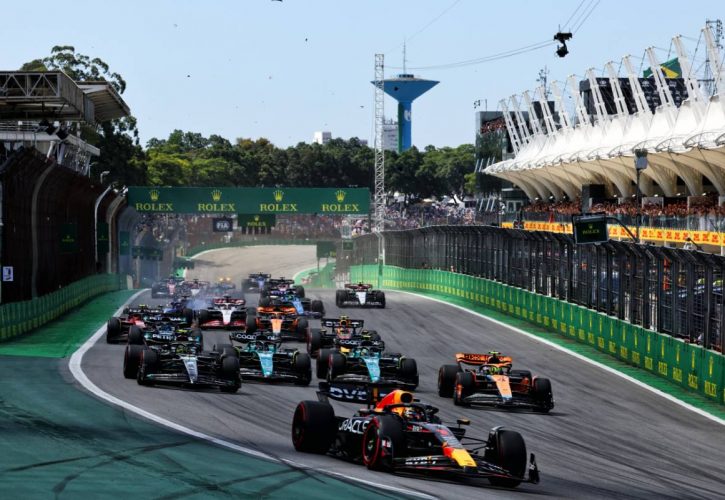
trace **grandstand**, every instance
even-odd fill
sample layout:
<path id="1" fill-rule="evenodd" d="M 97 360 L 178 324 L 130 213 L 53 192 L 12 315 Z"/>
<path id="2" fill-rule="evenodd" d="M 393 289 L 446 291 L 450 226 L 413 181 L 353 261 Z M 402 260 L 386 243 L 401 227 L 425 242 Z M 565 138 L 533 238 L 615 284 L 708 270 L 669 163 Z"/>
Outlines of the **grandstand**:
<path id="1" fill-rule="evenodd" d="M 636 171 L 634 165 L 634 151 L 641 148 L 648 151 L 649 168 L 642 171 L 641 192 L 648 197 L 700 196 L 708 191 L 725 197 L 725 103 L 719 97 L 725 87 L 723 57 L 710 28 L 706 26 L 698 43 L 699 51 L 706 51 L 708 68 L 713 77 L 711 93 L 698 81 L 693 64 L 680 36 L 674 37 L 671 42 L 678 59 L 661 64 L 652 48 L 646 49 L 646 60 L 651 68 L 665 68 L 642 76 L 636 74 L 629 56 L 623 57 L 621 67 L 625 75 L 621 78 L 612 62 L 605 64 L 606 77 L 598 77 L 591 68 L 582 82 L 571 76 L 568 81 L 575 112 L 570 116 L 558 83 L 552 81 L 551 88 L 558 113 L 540 102 L 547 101 L 545 88 L 539 87 L 535 93 L 537 100 L 532 100 L 528 91 L 522 94 L 525 111 L 521 111 L 520 100 L 515 96 L 500 102 L 514 156 L 488 166 L 483 172 L 511 182 L 522 190 L 530 200 L 573 200 L 581 196 L 583 186 L 604 185 L 606 198 L 630 198 L 635 193 Z"/>

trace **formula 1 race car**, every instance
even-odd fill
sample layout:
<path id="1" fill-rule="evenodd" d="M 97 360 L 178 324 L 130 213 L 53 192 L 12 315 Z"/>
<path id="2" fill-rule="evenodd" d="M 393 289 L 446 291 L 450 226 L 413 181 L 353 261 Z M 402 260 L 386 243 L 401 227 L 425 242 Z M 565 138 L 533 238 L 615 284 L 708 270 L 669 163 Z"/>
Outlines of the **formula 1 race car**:
<path id="1" fill-rule="evenodd" d="M 398 389 L 389 393 L 372 407 L 360 410 L 351 417 L 338 417 L 327 399 L 350 400 L 344 396 L 349 388 L 320 384 L 319 401 L 302 401 L 297 405 L 292 422 L 292 441 L 296 451 L 319 454 L 326 454 L 363 463 L 369 469 L 393 472 L 419 473 L 428 476 L 435 474 L 447 478 L 487 479 L 493 485 L 512 489 L 523 482 L 538 483 L 539 473 L 533 453 L 528 461 L 524 438 L 517 432 L 499 427 L 491 429 L 487 439 L 479 439 L 466 436 L 466 429 L 461 426 L 471 424 L 468 420 L 458 419 L 458 427 L 449 427 L 443 424 L 437 415 L 438 409 L 415 399 L 412 393 Z"/>
<path id="2" fill-rule="evenodd" d="M 182 307 L 180 312 L 178 309 L 169 310 L 163 307 L 150 307 L 142 304 L 135 307 L 125 308 L 121 316 L 110 318 L 107 323 L 106 336 L 107 343 L 122 343 L 127 341 L 130 326 L 137 326 L 141 329 L 158 322 L 171 322 L 179 326 L 190 326 L 193 320 L 193 311 L 188 308 Z"/>
<path id="3" fill-rule="evenodd" d="M 268 306 L 274 304 L 290 307 L 294 307 L 298 315 L 318 319 L 323 317 L 325 312 L 324 306 L 322 301 L 318 299 L 312 299 L 305 297 L 300 297 L 293 292 L 289 291 L 273 290 L 269 290 L 266 295 L 259 300 L 259 306 Z"/>
<path id="4" fill-rule="evenodd" d="M 280 278 L 268 279 L 267 281 L 260 291 L 260 300 L 262 297 L 271 296 L 270 292 L 275 291 L 283 293 L 281 294 L 293 293 L 300 298 L 305 298 L 305 290 L 303 286 L 294 284 L 294 280 L 281 277 Z"/>
<path id="5" fill-rule="evenodd" d="M 269 304 L 265 302 L 257 308 L 256 323 L 248 325 L 247 332 L 252 333 L 257 330 L 262 331 L 270 330 L 275 334 L 280 334 L 283 340 L 293 340 L 306 341 L 308 336 L 309 324 L 307 318 L 299 316 L 296 310 L 293 306 L 276 303 Z"/>
<path id="6" fill-rule="evenodd" d="M 195 346 L 184 342 L 172 342 L 156 346 L 146 346 L 142 352 L 137 374 L 137 380 L 140 385 L 152 386 L 157 383 L 174 384 L 189 387 L 218 387 L 221 392 L 236 393 L 241 386 L 241 379 L 239 371 L 239 358 L 229 353 L 203 352 Z"/>
<path id="7" fill-rule="evenodd" d="M 261 292 L 265 285 L 267 281 L 271 278 L 271 274 L 258 272 L 259 273 L 255 273 L 249 274 L 248 278 L 242 281 L 242 289 L 245 293 L 248 292 Z"/>
<path id="8" fill-rule="evenodd" d="M 240 373 L 243 380 L 253 380 L 267 382 L 291 382 L 296 385 L 307 386 L 311 380 L 311 361 L 308 354 L 292 348 L 281 348 L 282 340 L 280 336 L 271 332 L 256 333 L 252 334 L 238 332 L 230 334 L 230 340 L 245 344 L 241 346 L 234 346 L 230 344 L 215 346 L 215 351 L 233 353 L 238 356 L 240 364 Z"/>
<path id="9" fill-rule="evenodd" d="M 143 351 L 147 347 L 164 345 L 174 343 L 182 343 L 199 351 L 203 349 L 203 336 L 201 330 L 197 328 L 181 328 L 171 323 L 160 323 L 155 325 L 146 325 L 143 329 L 136 325 L 129 327 L 128 340 L 124 355 L 123 371 L 125 378 L 135 378 L 137 373 Z"/>
<path id="10" fill-rule="evenodd" d="M 184 281 L 183 277 L 170 276 L 168 279 L 157 282 L 152 285 L 151 296 L 153 298 L 174 298 L 178 285 Z"/>
<path id="11" fill-rule="evenodd" d="M 193 297 L 200 294 L 208 288 L 210 284 L 208 281 L 202 281 L 196 278 L 194 279 L 185 281 L 181 283 L 177 286 L 176 292 L 182 295 L 191 296 Z"/>
<path id="12" fill-rule="evenodd" d="M 321 321 L 322 328 L 318 330 L 310 330 L 307 342 L 307 349 L 310 356 L 317 358 L 321 350 L 330 349 L 352 348 L 357 346 L 364 341 L 369 341 L 374 348 L 384 350 L 385 344 L 378 333 L 374 330 L 363 330 L 364 321 L 360 319 L 351 319 L 346 316 L 342 316 L 339 318 L 323 318 Z"/>
<path id="13" fill-rule="evenodd" d="M 376 307 L 385 308 L 386 303 L 384 291 L 374 290 L 372 284 L 357 283 L 359 284 L 346 284 L 344 289 L 336 291 L 336 305 L 341 308 L 349 306 L 372 307 Z"/>
<path id="14" fill-rule="evenodd" d="M 331 382 L 368 383 L 376 384 L 390 388 L 397 388 L 409 390 L 416 390 L 419 380 L 416 360 L 397 353 L 384 353 L 383 349 L 374 346 L 372 341 L 363 341 L 358 346 L 351 348 L 343 348 L 339 351 L 329 350 L 322 350 L 317 360 L 317 377 Z"/>
<path id="15" fill-rule="evenodd" d="M 251 315 L 245 306 L 246 302 L 245 299 L 232 299 L 228 294 L 221 298 L 212 299 L 210 304 L 205 308 L 198 311 L 197 315 L 199 326 L 203 328 L 248 328 L 250 324 L 255 324 L 254 308 L 250 308 Z"/>
<path id="16" fill-rule="evenodd" d="M 529 370 L 512 370 L 512 358 L 491 350 L 488 354 L 460 353 L 456 355 L 457 365 L 444 365 L 439 369 L 438 384 L 438 394 L 443 397 L 452 397 L 456 405 L 492 406 L 502 408 L 526 408 L 547 414 L 554 406 L 551 383 L 548 378 L 533 377 Z"/>

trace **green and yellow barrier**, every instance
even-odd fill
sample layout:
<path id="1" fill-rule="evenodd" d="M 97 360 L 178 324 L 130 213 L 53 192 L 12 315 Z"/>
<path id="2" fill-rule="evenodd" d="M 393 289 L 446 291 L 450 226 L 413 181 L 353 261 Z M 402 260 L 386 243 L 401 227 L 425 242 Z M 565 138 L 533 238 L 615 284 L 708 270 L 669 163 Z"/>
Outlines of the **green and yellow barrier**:
<path id="1" fill-rule="evenodd" d="M 578 305 L 486 279 L 439 270 L 421 269 L 408 269 L 384 265 L 382 281 L 385 288 L 437 294 L 445 297 L 464 301 L 474 306 L 484 306 L 530 322 L 563 336 L 587 345 L 621 361 L 659 376 L 688 390 L 695 392 L 720 403 L 725 403 L 725 357 L 721 354 L 639 326 Z M 376 282 L 378 275 L 378 265 L 351 266 L 351 281 Z"/>
<path id="2" fill-rule="evenodd" d="M 35 329 L 100 294 L 125 288 L 125 279 L 116 274 L 104 274 L 91 276 L 75 282 L 59 290 L 32 300 L 5 304 L 0 305 L 0 341 L 11 339 Z"/>

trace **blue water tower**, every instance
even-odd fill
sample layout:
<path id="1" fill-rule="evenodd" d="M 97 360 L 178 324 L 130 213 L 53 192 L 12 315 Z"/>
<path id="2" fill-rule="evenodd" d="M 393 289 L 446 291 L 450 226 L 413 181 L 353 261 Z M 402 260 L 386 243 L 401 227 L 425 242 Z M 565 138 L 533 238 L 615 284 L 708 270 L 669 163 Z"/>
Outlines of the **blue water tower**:
<path id="1" fill-rule="evenodd" d="M 414 77 L 412 74 L 400 74 L 395 78 L 383 80 L 383 88 L 384 92 L 398 101 L 398 152 L 400 153 L 410 148 L 412 144 L 412 125 L 411 121 L 412 113 L 412 102 L 417 98 L 439 83 L 438 81 L 426 80 Z"/>

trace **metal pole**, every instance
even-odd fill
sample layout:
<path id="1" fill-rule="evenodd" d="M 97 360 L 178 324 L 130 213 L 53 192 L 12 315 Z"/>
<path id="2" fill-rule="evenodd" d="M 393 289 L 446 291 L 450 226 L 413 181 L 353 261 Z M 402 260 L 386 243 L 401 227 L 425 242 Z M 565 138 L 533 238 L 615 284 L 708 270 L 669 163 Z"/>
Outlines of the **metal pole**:
<path id="1" fill-rule="evenodd" d="M 641 171 L 638 167 L 636 170 L 636 193 L 637 212 L 636 219 L 636 243 L 639 244 L 640 242 L 640 237 L 641 215 L 641 202 L 640 179 Z"/>

